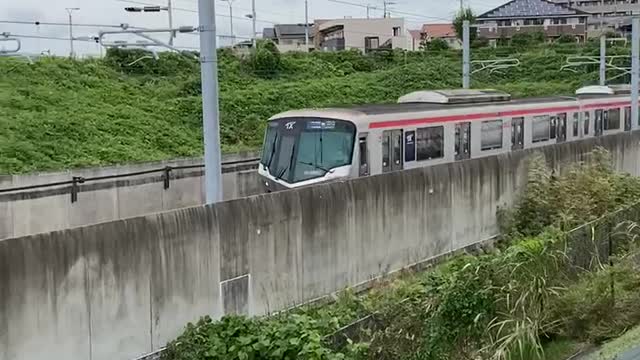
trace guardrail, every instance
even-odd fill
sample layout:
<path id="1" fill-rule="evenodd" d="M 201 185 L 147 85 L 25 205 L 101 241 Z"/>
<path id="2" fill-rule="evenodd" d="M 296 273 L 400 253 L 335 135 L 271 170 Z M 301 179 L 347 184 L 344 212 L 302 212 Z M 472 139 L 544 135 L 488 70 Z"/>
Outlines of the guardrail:
<path id="1" fill-rule="evenodd" d="M 15 193 L 30 190 L 42 189 L 71 185 L 71 202 L 76 203 L 80 184 L 84 184 L 89 182 L 93 182 L 139 176 L 148 174 L 161 173 L 165 190 L 170 188 L 171 173 L 175 170 L 204 169 L 204 164 L 196 164 L 194 165 L 168 166 L 147 170 L 126 173 L 92 177 L 72 176 L 71 180 L 24 186 L 0 189 L 0 194 L 9 193 Z M 229 161 L 221 163 L 223 167 L 240 166 L 244 165 L 248 169 L 258 165 L 260 158 L 250 158 L 241 160 Z"/>

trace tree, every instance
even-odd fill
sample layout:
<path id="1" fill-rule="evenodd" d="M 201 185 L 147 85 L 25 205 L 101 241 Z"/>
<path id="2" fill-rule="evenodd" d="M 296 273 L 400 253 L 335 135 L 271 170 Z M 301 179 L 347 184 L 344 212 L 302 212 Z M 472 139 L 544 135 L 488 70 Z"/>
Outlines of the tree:
<path id="1" fill-rule="evenodd" d="M 276 76 L 281 67 L 281 59 L 279 51 L 274 43 L 270 40 L 261 40 L 256 43 L 256 48 L 249 58 L 249 62 L 256 75 L 265 78 L 270 78 Z"/>
<path id="2" fill-rule="evenodd" d="M 448 43 L 444 40 L 439 38 L 435 38 L 426 44 L 426 49 L 429 51 L 436 51 L 434 52 L 444 51 L 449 49 L 449 47 Z"/>
<path id="3" fill-rule="evenodd" d="M 460 10 L 456 15 L 453 21 L 454 28 L 457 36 L 461 41 L 463 38 L 463 23 L 465 20 L 469 20 L 470 24 L 474 24 L 476 19 L 476 15 L 470 7 Z M 477 35 L 477 29 L 474 27 L 470 27 L 470 42 L 476 39 Z"/>

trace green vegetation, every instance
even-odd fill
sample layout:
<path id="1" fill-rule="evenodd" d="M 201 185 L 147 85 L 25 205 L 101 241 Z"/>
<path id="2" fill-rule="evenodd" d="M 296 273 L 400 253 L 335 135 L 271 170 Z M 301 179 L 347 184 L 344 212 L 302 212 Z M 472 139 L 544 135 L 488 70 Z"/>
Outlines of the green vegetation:
<path id="1" fill-rule="evenodd" d="M 635 259 L 640 255 L 640 226 L 625 219 L 640 219 L 640 179 L 614 173 L 606 151 L 595 150 L 587 163 L 577 165 L 565 173 L 553 176 L 541 157 L 531 160 L 528 188 L 514 208 L 502 211 L 504 242 L 497 251 L 477 256 L 460 256 L 429 271 L 415 274 L 405 273 L 379 284 L 366 294 L 358 296 L 346 290 L 335 303 L 319 306 L 306 306 L 274 316 L 261 318 L 228 317 L 216 322 L 206 317 L 195 325 L 188 325 L 185 333 L 168 345 L 165 360 L 216 359 L 326 359 L 453 360 L 476 359 L 515 360 L 541 359 L 560 360 L 578 351 L 583 343 L 596 343 L 619 336 L 627 329 L 640 323 L 640 272 Z M 610 236 L 613 246 L 610 257 L 599 250 L 609 243 Z"/>
<path id="2" fill-rule="evenodd" d="M 73 61 L 59 58 L 45 58 L 31 65 L 19 59 L 0 58 L 0 173 L 15 173 L 180 157 L 197 156 L 202 152 L 200 83 L 197 59 L 164 52 L 157 61 L 142 51 L 113 50 L 102 60 Z M 455 88 L 460 86 L 460 53 L 452 50 L 425 52 L 379 51 L 365 56 L 356 50 L 336 53 L 279 54 L 270 42 L 261 42 L 253 55 L 240 59 L 227 51 L 219 50 L 221 135 L 223 152 L 260 148 L 266 119 L 274 114 L 295 108 L 336 106 L 366 103 L 390 103 L 408 92 L 422 89 Z M 525 49 L 509 46 L 497 49 L 481 48 L 474 50 L 474 57 L 482 59 L 516 55 L 521 59 L 523 66 L 500 72 L 474 74 L 473 86 L 504 89 L 516 96 L 571 94 L 579 86 L 597 80 L 597 66 L 576 73 L 559 71 L 567 54 L 598 54 L 598 43 L 582 46 L 562 44 Z M 611 48 L 609 54 L 629 52 L 624 48 Z"/>

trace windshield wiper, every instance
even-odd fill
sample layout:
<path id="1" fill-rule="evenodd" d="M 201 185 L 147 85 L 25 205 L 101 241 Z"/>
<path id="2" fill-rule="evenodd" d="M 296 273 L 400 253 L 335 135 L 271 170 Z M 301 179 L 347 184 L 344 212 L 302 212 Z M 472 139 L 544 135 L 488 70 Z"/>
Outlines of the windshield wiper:
<path id="1" fill-rule="evenodd" d="M 282 177 L 292 166 L 295 153 L 295 143 L 294 143 L 291 149 L 291 155 L 289 163 L 286 167 L 284 167 L 280 173 L 276 177 L 276 179 L 282 179 Z"/>
<path id="2" fill-rule="evenodd" d="M 298 163 L 300 163 L 306 165 L 311 166 L 317 169 L 323 170 L 326 173 L 330 172 L 330 169 L 325 168 L 313 163 L 309 162 L 298 161 Z"/>
<path id="3" fill-rule="evenodd" d="M 270 166 L 274 157 L 276 150 L 276 142 L 278 137 L 278 133 L 276 132 L 274 139 L 272 143 L 272 150 L 268 161 L 266 165 L 264 163 L 263 166 L 265 166 L 265 169 L 270 168 Z"/>

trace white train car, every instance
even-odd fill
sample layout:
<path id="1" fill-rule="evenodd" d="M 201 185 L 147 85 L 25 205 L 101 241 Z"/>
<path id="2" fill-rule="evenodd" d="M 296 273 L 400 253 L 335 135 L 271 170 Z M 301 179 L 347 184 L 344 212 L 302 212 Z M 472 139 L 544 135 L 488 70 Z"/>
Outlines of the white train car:
<path id="1" fill-rule="evenodd" d="M 421 91 L 402 96 L 396 104 L 366 105 L 348 108 L 298 110 L 281 113 L 268 120 L 259 172 L 267 192 L 311 185 L 324 182 L 383 173 L 494 155 L 514 151 L 632 130 L 629 87 L 612 88 L 595 86 L 579 89 L 574 97 L 557 97 L 513 99 L 508 94 L 492 90 L 465 90 Z"/>

